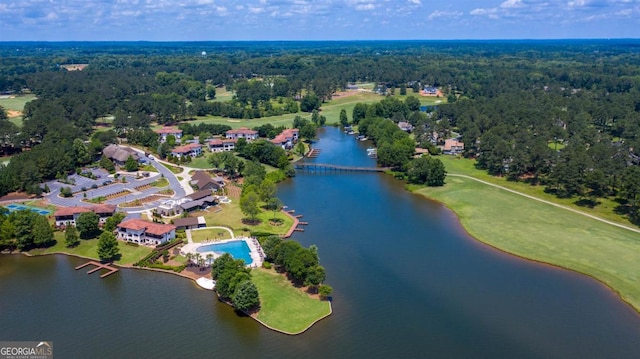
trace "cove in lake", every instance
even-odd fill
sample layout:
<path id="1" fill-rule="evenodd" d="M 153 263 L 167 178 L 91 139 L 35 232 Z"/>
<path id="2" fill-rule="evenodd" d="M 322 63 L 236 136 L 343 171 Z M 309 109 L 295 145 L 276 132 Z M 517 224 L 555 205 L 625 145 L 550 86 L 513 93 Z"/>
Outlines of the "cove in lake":
<path id="1" fill-rule="evenodd" d="M 404 191 L 401 183 L 384 174 L 302 174 L 278 186 L 279 198 L 311 224 L 294 237 L 305 245 L 318 244 L 321 263 L 327 268 L 327 282 L 334 287 L 333 314 L 299 336 L 289 336 L 270 331 L 251 319 L 237 316 L 230 307 L 215 300 L 212 292 L 199 289 L 193 282 L 176 276 L 126 269 L 104 279 L 73 269 L 81 260 L 63 256 L 31 258 L 20 256 L 0 256 L 0 340 L 53 340 L 55 356 L 66 358 L 95 357 L 189 357 L 196 356 L 242 358 L 394 358 L 415 357 L 448 358 L 640 358 L 640 317 L 609 290 L 586 276 L 509 256 L 473 240 L 461 229 L 453 213 L 441 205 Z M 323 149 L 316 162 L 346 165 L 373 166 L 376 162 L 366 157 L 367 143 L 355 141 L 332 127 L 322 131 L 316 147 Z"/>

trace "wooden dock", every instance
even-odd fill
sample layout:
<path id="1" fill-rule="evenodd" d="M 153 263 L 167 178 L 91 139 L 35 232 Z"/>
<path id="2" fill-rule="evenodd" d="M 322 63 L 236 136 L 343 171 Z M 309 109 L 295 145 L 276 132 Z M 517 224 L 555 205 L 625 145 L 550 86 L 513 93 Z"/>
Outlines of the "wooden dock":
<path id="1" fill-rule="evenodd" d="M 313 149 L 312 149 L 307 153 L 307 157 L 310 158 L 315 158 L 319 156 L 321 151 L 323 150 L 315 148 Z"/>
<path id="2" fill-rule="evenodd" d="M 328 164 L 312 163 L 295 163 L 295 170 L 302 170 L 312 172 L 384 172 L 389 170 L 389 167 L 368 167 L 346 166 Z"/>
<path id="3" fill-rule="evenodd" d="M 92 265 L 96 267 L 92 269 L 90 269 L 87 273 L 87 274 L 91 274 L 102 269 L 104 269 L 108 271 L 100 276 L 100 278 L 103 278 L 108 276 L 114 273 L 118 272 L 118 269 L 110 266 L 109 264 L 104 264 L 99 262 L 93 261 L 89 261 L 81 265 L 75 267 L 75 270 L 78 270 L 87 266 Z"/>

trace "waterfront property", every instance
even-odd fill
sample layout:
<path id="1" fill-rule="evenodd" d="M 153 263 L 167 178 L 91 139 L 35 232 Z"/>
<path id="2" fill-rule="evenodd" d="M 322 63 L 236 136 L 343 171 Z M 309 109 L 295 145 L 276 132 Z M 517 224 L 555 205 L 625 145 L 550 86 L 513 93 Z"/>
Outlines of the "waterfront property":
<path id="1" fill-rule="evenodd" d="M 76 226 L 76 222 L 82 213 L 93 212 L 99 216 L 99 224 L 103 226 L 107 218 L 112 217 L 116 210 L 116 206 L 108 204 L 101 204 L 88 207 L 80 207 L 78 206 L 61 208 L 54 213 L 56 227 Z"/>
<path id="2" fill-rule="evenodd" d="M 131 219 L 121 222 L 117 227 L 117 238 L 126 241 L 140 244 L 151 245 L 158 245 L 163 244 L 175 238 L 175 234 L 176 226 L 172 225 L 152 222 L 140 219 Z"/>
<path id="3" fill-rule="evenodd" d="M 294 144 L 297 143 L 299 136 L 299 130 L 294 128 L 295 129 L 286 129 L 281 133 L 271 140 L 271 142 L 278 146 L 282 147 L 284 149 L 289 149 L 293 148 Z"/>

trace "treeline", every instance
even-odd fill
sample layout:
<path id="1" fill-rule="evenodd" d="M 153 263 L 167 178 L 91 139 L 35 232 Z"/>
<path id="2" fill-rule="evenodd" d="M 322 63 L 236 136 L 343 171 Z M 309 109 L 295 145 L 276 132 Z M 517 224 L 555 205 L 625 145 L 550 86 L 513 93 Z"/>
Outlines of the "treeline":
<path id="1" fill-rule="evenodd" d="M 0 251 L 7 250 L 14 250 L 27 251 L 34 248 L 50 247 L 56 243 L 54 237 L 53 230 L 46 217 L 29 210 L 20 210 L 9 213 L 6 208 L 0 207 Z"/>

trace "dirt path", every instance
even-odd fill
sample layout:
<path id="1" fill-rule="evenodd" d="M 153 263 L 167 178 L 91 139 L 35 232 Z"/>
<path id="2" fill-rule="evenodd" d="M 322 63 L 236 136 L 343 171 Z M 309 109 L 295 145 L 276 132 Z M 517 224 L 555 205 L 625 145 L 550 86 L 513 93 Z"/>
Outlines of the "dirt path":
<path id="1" fill-rule="evenodd" d="M 466 175 L 457 174 L 453 174 L 449 173 L 448 176 L 466 178 L 478 182 L 525 197 L 531 199 L 547 204 L 588 217 L 595 220 L 614 226 L 634 232 L 640 233 L 640 229 L 638 229 L 621 224 L 598 217 L 575 209 L 546 200 L 520 192 L 498 185 Z"/>

